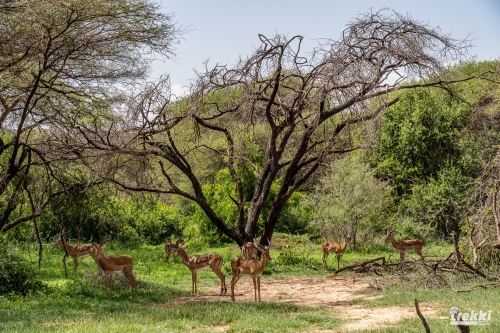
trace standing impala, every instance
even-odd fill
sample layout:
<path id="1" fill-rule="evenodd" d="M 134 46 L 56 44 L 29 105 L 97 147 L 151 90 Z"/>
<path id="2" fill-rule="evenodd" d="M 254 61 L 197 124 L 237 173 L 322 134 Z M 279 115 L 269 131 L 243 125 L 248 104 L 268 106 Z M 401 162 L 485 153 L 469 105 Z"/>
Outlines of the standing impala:
<path id="1" fill-rule="evenodd" d="M 339 244 L 334 242 L 328 242 L 328 241 L 321 244 L 321 248 L 323 252 L 323 267 L 327 268 L 327 258 L 329 255 L 329 253 L 335 253 L 336 255 L 338 267 L 336 268 L 339 269 L 339 265 L 341 256 L 347 247 L 347 245 L 351 242 L 351 238 L 348 236 L 344 235 L 344 242 L 343 244 Z"/>
<path id="2" fill-rule="evenodd" d="M 220 295 L 226 294 L 227 292 L 225 277 L 221 270 L 223 262 L 223 258 L 220 256 L 215 254 L 195 255 L 188 257 L 185 251 L 187 247 L 182 247 L 183 242 L 175 251 L 173 255 L 175 259 L 175 257 L 179 256 L 184 264 L 191 270 L 192 276 L 192 295 L 196 295 L 197 291 L 197 271 L 210 269 L 220 278 L 221 284 L 221 291 Z"/>
<path id="3" fill-rule="evenodd" d="M 136 291 L 136 281 L 135 277 L 133 273 L 133 261 L 131 257 L 127 256 L 105 256 L 103 252 L 105 246 L 99 245 L 92 243 L 90 252 L 93 258 L 99 267 L 105 272 L 105 277 L 106 293 L 108 289 L 108 280 L 109 282 L 109 289 L 112 293 L 112 281 L 114 272 L 123 272 L 125 276 L 130 283 L 131 287 L 131 291 Z"/>
<path id="4" fill-rule="evenodd" d="M 165 261 L 168 263 L 171 252 L 173 254 L 177 249 L 183 241 L 181 237 L 179 237 L 175 243 L 169 241 L 164 245 Z M 177 258 L 175 257 L 174 256 L 174 260 L 175 264 L 177 262 Z"/>
<path id="5" fill-rule="evenodd" d="M 238 258 L 232 260 L 231 263 L 232 277 L 231 284 L 231 299 L 235 302 L 234 293 L 234 288 L 241 275 L 249 275 L 252 277 L 254 286 L 255 301 L 257 302 L 257 289 L 258 291 L 258 301 L 261 302 L 260 291 L 260 278 L 266 266 L 266 260 L 272 260 L 269 253 L 269 247 L 261 247 L 260 244 L 258 248 L 261 252 L 261 256 L 260 261 L 248 259 Z"/>
<path id="6" fill-rule="evenodd" d="M 91 244 L 77 245 L 72 246 L 67 243 L 64 238 L 62 234 L 60 234 L 55 243 L 56 246 L 60 246 L 67 254 L 73 258 L 74 262 L 74 273 L 77 274 L 78 259 L 83 257 L 90 256 Z M 99 273 L 101 268 L 98 267 Z"/>
<path id="7" fill-rule="evenodd" d="M 241 249 L 242 251 L 242 255 L 243 259 L 256 259 L 259 251 L 256 245 L 252 242 L 245 242 L 242 247 Z"/>
<path id="8" fill-rule="evenodd" d="M 400 262 L 401 264 L 404 260 L 404 255 L 405 251 L 414 250 L 415 250 L 420 257 L 423 258 L 422 251 L 423 243 L 420 239 L 406 240 L 396 241 L 392 232 L 386 237 L 385 243 L 389 243 L 390 242 L 394 248 L 398 250 L 400 254 Z"/>

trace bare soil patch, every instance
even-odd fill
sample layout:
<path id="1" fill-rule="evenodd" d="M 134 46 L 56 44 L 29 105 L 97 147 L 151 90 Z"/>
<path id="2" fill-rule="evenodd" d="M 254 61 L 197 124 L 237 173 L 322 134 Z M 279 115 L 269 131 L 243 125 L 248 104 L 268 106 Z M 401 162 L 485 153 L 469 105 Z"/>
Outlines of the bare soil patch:
<path id="1" fill-rule="evenodd" d="M 261 302 L 276 302 L 331 309 L 339 313 L 346 322 L 338 332 L 349 332 L 360 330 L 366 330 L 386 327 L 404 318 L 417 317 L 414 307 L 389 307 L 367 308 L 357 305 L 352 305 L 349 301 L 356 299 L 367 299 L 376 297 L 368 291 L 368 278 L 356 276 L 344 276 L 332 278 L 313 276 L 300 276 L 268 281 L 264 276 L 261 280 Z M 230 301 L 230 287 L 228 283 L 228 295 L 219 297 L 220 285 L 215 285 L 204 291 L 198 290 L 198 295 L 182 297 L 178 301 Z M 243 276 L 235 286 L 235 296 L 236 302 L 254 302 L 254 292 L 252 279 Z M 421 310 L 427 316 L 436 316 L 437 310 L 431 306 L 420 306 Z M 307 333 L 318 333 L 337 332 L 330 330 L 312 330 Z"/>

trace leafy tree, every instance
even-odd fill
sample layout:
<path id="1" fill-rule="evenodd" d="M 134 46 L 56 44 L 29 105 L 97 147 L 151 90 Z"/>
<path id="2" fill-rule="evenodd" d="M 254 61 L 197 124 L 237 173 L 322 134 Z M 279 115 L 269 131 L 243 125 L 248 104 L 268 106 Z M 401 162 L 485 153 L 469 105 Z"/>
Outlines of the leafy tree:
<path id="1" fill-rule="evenodd" d="M 491 108 L 498 75 L 495 71 L 496 62 L 462 62 L 450 68 L 449 77 L 454 78 L 466 75 L 490 72 L 482 80 L 458 82 L 450 86 L 448 90 L 442 91 L 419 89 L 402 93 L 400 102 L 387 110 L 382 122 L 380 139 L 371 160 L 378 171 L 378 176 L 391 181 L 396 187 L 396 198 L 400 203 L 401 213 L 413 221 L 445 233 L 453 230 L 458 231 L 459 223 L 476 206 L 470 204 L 469 197 L 474 194 L 473 182 L 482 172 L 486 161 L 490 161 L 495 152 L 495 146 L 498 142 L 498 128 L 494 120 L 496 112 Z M 485 114 L 486 106 L 492 110 Z"/>
<path id="2" fill-rule="evenodd" d="M 308 197 L 308 201 L 314 213 L 311 226 L 320 231 L 327 240 L 334 241 L 340 240 L 343 235 L 351 235 L 353 247 L 356 247 L 358 233 L 367 234 L 380 231 L 384 229 L 385 216 L 391 205 L 391 193 L 392 189 L 387 183 L 377 179 L 375 175 L 375 170 L 370 169 L 369 165 L 355 159 L 347 157 L 343 157 L 332 162 L 324 172 L 313 192 Z"/>
<path id="3" fill-rule="evenodd" d="M 168 56 L 172 54 L 176 36 L 182 32 L 171 22 L 171 16 L 160 12 L 158 5 L 148 0 L 71 0 L 37 1 L 12 0 L 0 2 L 0 34 L 2 38 L 0 49 L 0 141 L 0 228 L 4 232 L 21 223 L 35 219 L 41 215 L 51 200 L 69 191 L 80 191 L 101 181 L 92 178 L 88 172 L 82 173 L 77 168 L 74 154 L 68 140 L 61 140 L 62 128 L 68 125 L 68 119 L 75 120 L 82 126 L 97 121 L 97 114 L 110 118 L 110 107 L 125 102 L 120 89 L 131 86 L 146 76 L 153 53 Z M 16 218 L 10 218 L 16 209 Z"/>
<path id="4" fill-rule="evenodd" d="M 395 186 L 399 197 L 410 192 L 413 185 L 436 177 L 442 168 L 448 165 L 457 164 L 460 159 L 460 151 L 456 141 L 456 135 L 465 127 L 467 118 L 471 112 L 470 106 L 444 92 L 426 89 L 417 89 L 402 93 L 400 102 L 388 109 L 383 120 L 380 138 L 374 157 L 375 164 L 380 176 L 391 180 Z"/>
<path id="5" fill-rule="evenodd" d="M 453 82 L 438 79 L 444 69 L 443 62 L 460 58 L 469 46 L 467 41 L 458 41 L 422 23 L 388 10 L 381 10 L 360 16 L 350 23 L 338 40 L 324 39 L 309 57 L 301 53 L 301 36 L 268 38 L 260 35 L 261 46 L 252 54 L 232 67 L 218 65 L 199 74 L 191 86 L 190 95 L 181 101 L 172 104 L 168 81 L 153 85 L 129 104 L 129 117 L 120 117 L 116 123 L 86 127 L 85 141 L 74 143 L 78 147 L 86 145 L 86 150 L 79 154 L 86 165 L 105 179 L 112 181 L 126 189 L 179 195 L 195 202 L 217 228 L 240 245 L 252 239 L 257 230 L 260 218 L 264 218 L 260 244 L 267 245 L 271 239 L 285 205 L 295 192 L 302 188 L 331 155 L 353 151 L 359 147 L 351 144 L 349 133 L 351 129 L 380 115 L 384 109 L 400 101 L 391 92 L 425 86 L 446 87 Z M 235 191 L 233 203 L 237 211 L 236 226 L 230 225 L 216 212 L 203 188 L 205 167 L 196 163 L 207 156 L 219 156 L 215 168 L 229 170 Z M 236 167 L 239 162 L 253 169 L 257 179 L 250 196 L 243 185 L 242 176 Z M 257 161 L 245 148 L 247 138 L 254 138 L 249 146 L 258 148 L 262 157 Z M 262 216 L 275 183 L 279 187 L 267 214 Z M 401 84 L 407 79 L 427 78 L 427 84 Z M 386 79 L 393 74 L 401 78 L 391 83 Z M 65 137 L 74 138 L 69 132 Z"/>

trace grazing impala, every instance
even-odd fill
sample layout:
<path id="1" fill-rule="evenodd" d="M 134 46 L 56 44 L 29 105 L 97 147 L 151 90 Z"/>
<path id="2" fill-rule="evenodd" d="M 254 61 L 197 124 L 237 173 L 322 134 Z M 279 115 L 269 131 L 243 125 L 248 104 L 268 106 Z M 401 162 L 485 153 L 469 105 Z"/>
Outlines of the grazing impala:
<path id="1" fill-rule="evenodd" d="M 171 252 L 173 254 L 183 241 L 181 237 L 179 237 L 175 243 L 169 241 L 164 245 L 165 261 L 168 263 Z M 174 256 L 174 260 L 175 264 L 177 262 L 177 258 L 175 257 Z"/>
<path id="2" fill-rule="evenodd" d="M 136 281 L 135 277 L 133 273 L 133 261 L 131 257 L 127 256 L 105 256 L 103 252 L 105 246 L 100 245 L 92 243 L 90 252 L 92 257 L 100 268 L 104 271 L 105 275 L 106 293 L 108 289 L 108 280 L 109 282 L 109 289 L 112 293 L 112 281 L 114 272 L 123 272 L 125 276 L 130 283 L 131 287 L 131 291 L 136 291 Z"/>
<path id="3" fill-rule="evenodd" d="M 187 247 L 182 247 L 183 242 L 175 251 L 173 255 L 175 259 L 175 257 L 179 256 L 184 264 L 191 270 L 192 276 L 192 295 L 196 295 L 197 291 L 197 271 L 210 269 L 220 278 L 221 284 L 221 291 L 220 295 L 226 294 L 227 292 L 225 277 L 221 270 L 223 262 L 223 258 L 220 256 L 215 254 L 195 255 L 188 257 L 185 251 Z"/>
<path id="4" fill-rule="evenodd" d="M 242 247 L 241 249 L 242 251 L 242 257 L 245 259 L 257 259 L 257 255 L 259 251 L 256 245 L 252 242 L 245 242 Z"/>
<path id="5" fill-rule="evenodd" d="M 336 268 L 339 269 L 339 265 L 341 256 L 347 247 L 347 245 L 351 242 L 351 238 L 348 236 L 344 235 L 344 242 L 343 244 L 339 244 L 334 242 L 328 242 L 328 241 L 321 244 L 321 248 L 323 252 L 323 267 L 327 268 L 327 257 L 328 257 L 330 253 L 335 253 L 336 255 L 338 267 Z"/>
<path id="6" fill-rule="evenodd" d="M 238 258 L 232 260 L 231 263 L 232 277 L 231 284 L 231 299 L 235 302 L 234 293 L 234 288 L 241 275 L 249 275 L 252 277 L 254 286 L 255 301 L 257 302 L 257 290 L 258 292 L 258 301 L 261 302 L 260 293 L 260 278 L 266 266 L 266 260 L 272 260 L 269 253 L 269 247 L 261 247 L 259 244 L 259 249 L 261 253 L 260 261 L 248 259 Z"/>
<path id="7" fill-rule="evenodd" d="M 64 238 L 62 234 L 60 234 L 55 243 L 56 246 L 60 246 L 67 254 L 73 258 L 74 262 L 74 273 L 77 274 L 78 259 L 83 257 L 90 256 L 90 252 L 91 244 L 77 245 L 72 246 L 67 243 Z M 101 268 L 98 267 L 99 273 Z"/>
<path id="8" fill-rule="evenodd" d="M 423 258 L 422 251 L 423 243 L 420 239 L 406 240 L 396 241 L 392 232 L 386 237 L 385 243 L 389 243 L 390 242 L 394 248 L 398 250 L 400 254 L 400 262 L 401 264 L 404 260 L 404 255 L 405 251 L 414 250 L 415 250 L 420 257 Z"/>

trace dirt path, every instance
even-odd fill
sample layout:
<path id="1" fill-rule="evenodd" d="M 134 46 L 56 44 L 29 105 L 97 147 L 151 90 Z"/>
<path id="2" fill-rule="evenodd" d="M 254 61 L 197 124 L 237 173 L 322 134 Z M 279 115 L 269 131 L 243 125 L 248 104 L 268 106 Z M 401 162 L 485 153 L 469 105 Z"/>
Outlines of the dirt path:
<path id="1" fill-rule="evenodd" d="M 346 332 L 367 329 L 373 329 L 386 327 L 405 318 L 416 317 L 416 313 L 414 307 L 380 307 L 367 309 L 357 305 L 352 305 L 348 302 L 354 299 L 364 299 L 376 297 L 368 294 L 368 280 L 364 278 L 343 277 L 329 278 L 314 276 L 303 276 L 274 280 L 267 280 L 263 278 L 261 284 L 261 301 L 266 302 L 277 302 L 288 303 L 305 306 L 337 309 L 347 323 L 342 326 L 339 332 Z M 254 293 L 252 280 L 248 278 L 241 278 L 236 285 L 235 293 L 236 302 L 254 302 Z M 181 300 L 200 301 L 220 301 L 219 291 L 220 285 L 217 285 L 195 297 L 182 297 Z M 421 310 L 428 316 L 436 315 L 437 310 L 429 306 L 425 307 L 421 306 Z M 318 333 L 337 332 L 329 330 L 315 330 L 308 333 Z M 221 299 L 231 301 L 229 296 Z M 228 285 L 228 295 L 230 295 L 230 290 Z"/>

